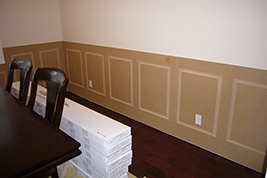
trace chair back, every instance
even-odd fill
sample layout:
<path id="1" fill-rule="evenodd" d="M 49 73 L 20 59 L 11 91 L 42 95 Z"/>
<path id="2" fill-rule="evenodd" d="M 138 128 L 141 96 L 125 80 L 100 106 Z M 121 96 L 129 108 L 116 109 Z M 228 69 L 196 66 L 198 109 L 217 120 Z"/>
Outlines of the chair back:
<path id="1" fill-rule="evenodd" d="M 20 83 L 19 96 L 19 100 L 26 104 L 28 91 L 30 78 L 31 73 L 32 69 L 32 64 L 31 60 L 27 59 L 13 59 L 10 64 L 8 74 L 8 79 L 6 87 L 6 91 L 10 92 L 11 90 L 12 85 L 13 81 L 14 71 L 16 69 L 20 69 Z"/>
<path id="2" fill-rule="evenodd" d="M 62 70 L 54 68 L 37 68 L 34 73 L 32 78 L 31 91 L 29 104 L 29 108 L 33 110 L 34 104 L 35 102 L 38 83 L 38 81 L 46 81 L 47 83 L 46 109 L 45 116 L 46 119 L 57 127 L 59 127 L 60 122 L 64 105 L 64 103 L 66 92 L 67 87 L 69 80 L 66 76 L 66 75 Z"/>

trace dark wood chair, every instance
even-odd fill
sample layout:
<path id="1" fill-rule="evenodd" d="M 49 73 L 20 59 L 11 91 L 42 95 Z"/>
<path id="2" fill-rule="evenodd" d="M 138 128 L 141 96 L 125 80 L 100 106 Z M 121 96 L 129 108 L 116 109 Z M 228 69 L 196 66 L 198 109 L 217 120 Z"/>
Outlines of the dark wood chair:
<path id="1" fill-rule="evenodd" d="M 32 79 L 31 90 L 30 99 L 28 107 L 32 110 L 33 110 L 34 105 L 36 97 L 38 82 L 39 81 L 46 81 L 47 87 L 46 105 L 45 118 L 46 119 L 58 128 L 60 123 L 63 109 L 66 92 L 67 87 L 69 80 L 66 76 L 66 75 L 62 70 L 54 68 L 37 68 L 34 73 Z M 47 177 L 50 175 L 54 178 L 58 178 L 57 169 L 58 168 L 54 167 L 38 177 Z"/>
<path id="2" fill-rule="evenodd" d="M 19 100 L 26 104 L 28 91 L 30 78 L 31 73 L 32 69 L 32 62 L 28 59 L 13 59 L 10 64 L 8 74 L 8 79 L 6 87 L 6 91 L 10 92 L 12 87 L 14 72 L 17 69 L 21 70 L 20 71 L 20 83 L 19 96 Z"/>

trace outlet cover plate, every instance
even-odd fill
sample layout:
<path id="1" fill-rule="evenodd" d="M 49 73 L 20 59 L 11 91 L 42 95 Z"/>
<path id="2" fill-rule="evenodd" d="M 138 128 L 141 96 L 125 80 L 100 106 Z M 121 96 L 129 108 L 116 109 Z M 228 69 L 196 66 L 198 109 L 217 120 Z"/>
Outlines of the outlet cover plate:
<path id="1" fill-rule="evenodd" d="M 195 124 L 200 125 L 201 125 L 202 120 L 202 116 L 197 114 L 195 116 Z"/>

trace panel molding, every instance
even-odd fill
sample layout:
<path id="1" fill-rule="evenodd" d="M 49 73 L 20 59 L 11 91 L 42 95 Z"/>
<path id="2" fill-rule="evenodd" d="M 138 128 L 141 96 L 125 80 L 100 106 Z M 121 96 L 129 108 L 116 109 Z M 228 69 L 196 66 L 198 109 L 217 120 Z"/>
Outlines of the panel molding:
<path id="1" fill-rule="evenodd" d="M 39 51 L 40 63 L 42 67 L 44 67 L 43 62 L 43 58 L 42 54 L 44 53 L 53 52 L 55 51 L 57 55 L 57 64 L 58 68 L 61 68 L 60 62 L 59 49 L 57 48 L 54 49 L 42 50 Z"/>
<path id="2" fill-rule="evenodd" d="M 7 76 L 6 72 L 2 71 L 4 72 L 0 72 L 0 76 L 3 76 L 3 80 L 5 83 L 3 87 L 4 87 L 4 89 L 7 84 Z M 0 81 L 1 81 L 1 80 L 0 79 Z"/>
<path id="3" fill-rule="evenodd" d="M 232 129 L 233 125 L 232 125 L 233 123 L 235 107 L 236 98 L 237 94 L 237 88 L 238 84 L 242 84 L 254 87 L 257 87 L 262 88 L 267 90 L 267 84 L 257 83 L 258 82 L 249 81 L 241 79 L 234 78 L 233 81 L 232 97 L 231 98 L 230 108 L 228 124 L 227 130 L 226 141 L 230 143 L 234 144 L 238 146 L 252 151 L 258 153 L 262 155 L 266 155 L 265 150 L 261 150 L 250 145 L 243 143 L 240 142 L 231 138 Z"/>
<path id="4" fill-rule="evenodd" d="M 133 66 L 132 61 L 131 59 L 127 59 L 114 56 L 108 56 L 108 60 L 109 82 L 109 90 L 110 98 L 116 101 L 120 102 L 129 106 L 133 107 Z M 127 62 L 130 64 L 129 71 L 130 69 L 130 83 L 129 81 L 130 85 L 130 102 L 125 101 L 115 97 L 112 94 L 112 89 L 111 72 L 111 57 L 113 61 L 114 60 L 117 60 Z"/>
<path id="5" fill-rule="evenodd" d="M 30 59 L 32 62 L 33 68 L 35 68 L 34 56 L 33 52 L 28 52 L 24 53 L 19 53 L 13 54 L 10 56 L 12 61 L 13 59 L 17 58 L 20 58 L 20 56 L 29 55 L 31 56 L 31 59 Z"/>
<path id="6" fill-rule="evenodd" d="M 187 127 L 211 136 L 216 137 L 217 133 L 218 121 L 219 117 L 219 113 L 221 97 L 222 83 L 222 78 L 224 78 L 220 75 L 219 75 L 208 73 L 192 70 L 180 68 L 179 70 L 178 83 L 178 93 L 177 106 L 177 110 L 176 123 Z M 200 127 L 189 124 L 182 121 L 180 119 L 181 98 L 182 84 L 182 77 L 183 73 L 185 73 L 200 76 L 215 79 L 219 80 L 218 81 L 217 89 L 216 102 L 214 117 L 214 122 L 212 132 L 209 131 L 201 128 Z"/>
<path id="7" fill-rule="evenodd" d="M 103 82 L 103 92 L 98 92 L 100 91 L 95 90 L 92 88 L 90 88 L 89 84 L 88 71 L 87 66 L 86 68 L 85 71 L 86 69 L 86 76 L 87 90 L 94 92 L 101 95 L 106 96 L 105 78 L 105 74 L 104 61 L 104 56 L 103 54 L 99 54 L 90 52 L 85 52 L 85 65 L 86 67 L 87 65 L 87 59 L 88 61 L 87 56 L 88 55 L 92 55 L 96 56 L 101 57 L 102 67 L 102 74 L 103 78 L 102 76 Z"/>
<path id="8" fill-rule="evenodd" d="M 82 52 L 80 50 L 70 49 L 71 48 L 66 48 L 66 54 L 67 64 L 67 68 L 69 76 L 69 82 L 74 85 L 82 88 L 85 88 L 84 85 L 83 73 L 82 60 Z M 68 52 L 74 52 L 79 53 L 79 59 L 76 59 L 80 61 L 79 64 L 80 64 L 81 72 L 80 70 L 81 74 L 81 78 L 82 78 L 81 80 L 82 84 L 79 84 L 75 82 L 71 79 L 70 72 L 69 56 Z"/>
<path id="9" fill-rule="evenodd" d="M 156 64 L 148 62 L 142 61 L 138 61 L 138 106 L 139 110 L 146 112 L 150 114 L 152 114 L 158 117 L 162 118 L 166 120 L 169 120 L 170 114 L 170 98 L 171 80 L 171 67 L 169 66 L 158 64 Z M 166 88 L 167 88 L 166 95 L 166 107 L 165 105 L 166 114 L 164 115 L 148 109 L 143 107 L 142 108 L 141 100 L 142 102 L 141 85 L 141 77 L 142 79 L 141 72 L 141 67 L 142 65 L 146 65 L 152 67 L 160 68 L 165 70 L 167 71 Z"/>

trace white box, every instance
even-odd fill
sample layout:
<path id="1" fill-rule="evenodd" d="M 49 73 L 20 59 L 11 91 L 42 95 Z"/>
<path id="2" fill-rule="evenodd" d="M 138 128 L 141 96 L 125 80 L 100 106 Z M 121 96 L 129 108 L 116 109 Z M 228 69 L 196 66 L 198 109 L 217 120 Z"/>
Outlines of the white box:
<path id="1" fill-rule="evenodd" d="M 66 104 L 64 107 L 61 122 L 66 122 L 64 123 L 70 124 L 72 121 L 73 129 L 82 134 L 84 138 L 87 138 L 95 142 L 101 146 L 106 148 L 125 138 L 130 135 L 130 127 L 123 124 L 94 111 L 66 98 Z"/>
<path id="2" fill-rule="evenodd" d="M 105 157 L 116 156 L 112 154 L 114 154 L 120 150 L 121 149 L 130 144 L 131 144 L 132 140 L 132 136 L 130 135 L 122 140 L 109 147 L 106 148 L 101 146 L 95 142 L 88 138 L 83 136 L 78 132 L 76 132 L 76 130 L 70 128 L 66 129 L 66 125 L 62 122 L 61 121 L 60 128 L 60 129 L 74 139 L 81 143 L 81 145 L 86 145 L 87 148 L 92 149 L 89 151 L 93 151 L 96 150 Z"/>
<path id="3" fill-rule="evenodd" d="M 109 156 L 106 156 L 102 154 L 95 149 L 89 145 L 85 143 L 80 145 L 82 146 L 79 148 L 82 152 L 81 156 L 82 155 L 89 158 L 99 159 L 101 161 L 105 163 L 109 163 L 111 162 L 120 156 L 127 152 L 131 150 L 132 145 L 130 144 L 129 144 L 122 148 L 117 151 Z M 77 141 L 79 141 L 78 139 Z"/>
<path id="4" fill-rule="evenodd" d="M 84 149 L 84 147 L 83 147 L 80 149 L 84 152 L 85 156 L 91 158 L 89 157 L 96 159 L 98 159 L 103 162 L 107 164 L 118 158 L 120 156 L 131 150 L 131 146 L 133 145 L 129 144 L 111 155 L 107 157 L 101 154 L 95 152 L 91 152 L 91 153 Z"/>
<path id="5" fill-rule="evenodd" d="M 131 150 L 126 153 L 122 155 L 116 159 L 109 163 L 105 163 L 97 159 L 85 157 L 83 155 L 79 155 L 73 159 L 77 161 L 77 165 L 85 165 L 87 167 L 92 167 L 100 173 L 104 172 L 108 172 L 110 171 L 124 162 L 132 158 L 132 150 Z"/>
<path id="6" fill-rule="evenodd" d="M 84 163 L 79 160 L 75 159 L 73 159 L 69 161 L 77 166 L 77 168 L 78 168 L 82 170 L 86 173 L 90 175 L 94 178 L 99 177 L 111 178 L 115 177 L 120 173 L 127 173 L 128 171 L 128 166 L 131 165 L 132 161 L 133 160 L 129 159 L 113 169 L 109 171 L 103 171 L 97 170 L 93 167 L 92 166 L 88 166 L 88 164 Z"/>

